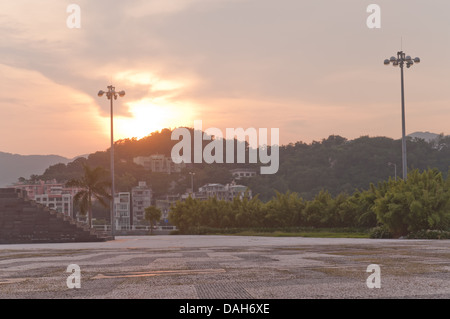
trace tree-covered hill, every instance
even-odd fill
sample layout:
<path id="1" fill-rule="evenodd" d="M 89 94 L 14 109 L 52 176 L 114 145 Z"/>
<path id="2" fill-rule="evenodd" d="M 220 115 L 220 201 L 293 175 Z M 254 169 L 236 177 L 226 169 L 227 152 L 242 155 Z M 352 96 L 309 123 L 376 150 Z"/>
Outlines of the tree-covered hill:
<path id="1" fill-rule="evenodd" d="M 351 141 L 339 136 L 331 136 L 321 141 L 308 144 L 299 142 L 280 147 L 280 167 L 277 175 L 258 176 L 248 181 L 247 185 L 264 200 L 270 199 L 274 194 L 273 190 L 275 189 L 281 192 L 291 191 L 299 193 L 303 198 L 312 199 L 321 190 L 326 188 L 333 196 L 343 192 L 350 194 L 357 189 L 367 189 L 371 183 L 376 183 L 395 177 L 395 163 L 397 168 L 397 176 L 401 179 L 401 140 L 395 140 L 384 137 L 372 137 L 364 136 Z M 450 137 L 441 136 L 436 141 L 428 143 L 421 139 L 408 139 L 407 144 L 407 150 L 408 168 L 423 170 L 430 168 L 437 168 L 446 175 L 450 165 Z"/>
<path id="2" fill-rule="evenodd" d="M 401 178 L 401 141 L 385 137 L 371 137 L 365 136 L 352 140 L 333 135 L 321 141 L 315 141 L 309 144 L 301 142 L 280 146 L 280 166 L 278 172 L 272 175 L 262 175 L 238 182 L 250 186 L 254 195 L 258 194 L 261 200 L 266 201 L 275 196 L 275 190 L 283 193 L 288 191 L 295 192 L 306 199 L 311 199 L 323 189 L 328 190 L 333 196 L 343 192 L 350 194 L 357 189 L 367 189 L 371 182 L 375 184 L 394 176 L 394 166 L 387 163 L 396 164 L 398 177 Z M 197 188 L 207 183 L 227 183 L 231 181 L 230 169 L 240 167 L 253 167 L 259 172 L 259 164 L 191 164 L 179 174 L 151 173 L 133 162 L 133 157 L 160 154 L 170 156 L 172 148 L 178 141 L 171 141 L 171 131 L 167 129 L 156 132 L 142 139 L 129 139 L 117 141 L 115 145 L 115 160 L 116 182 L 119 191 L 127 191 L 139 181 L 147 181 L 157 195 L 184 193 L 191 183 L 189 172 L 195 172 L 194 187 Z M 450 137 L 441 135 L 437 139 L 430 142 L 420 139 L 409 139 L 407 143 L 408 165 L 409 169 L 419 169 L 436 168 L 446 175 L 450 165 Z M 83 171 L 81 163 L 85 162 L 91 166 L 100 166 L 110 169 L 110 152 L 106 150 L 90 154 L 87 159 L 81 158 L 69 163 L 50 166 L 42 175 L 33 177 L 43 179 L 55 179 L 63 181 L 79 177 Z M 204 141 L 203 146 L 210 142 Z"/>

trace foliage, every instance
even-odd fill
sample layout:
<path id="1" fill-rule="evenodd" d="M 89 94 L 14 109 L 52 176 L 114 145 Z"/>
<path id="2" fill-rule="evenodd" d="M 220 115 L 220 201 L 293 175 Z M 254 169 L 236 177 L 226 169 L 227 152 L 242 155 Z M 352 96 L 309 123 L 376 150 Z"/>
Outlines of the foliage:
<path id="1" fill-rule="evenodd" d="M 426 230 L 420 230 L 415 232 L 409 233 L 406 237 L 406 238 L 411 239 L 450 239 L 450 231 L 436 230 L 432 230 L 428 229 Z"/>
<path id="2" fill-rule="evenodd" d="M 370 238 L 386 239 L 393 238 L 393 236 L 391 232 L 387 226 L 385 225 L 381 225 L 371 229 L 369 233 Z"/>
<path id="3" fill-rule="evenodd" d="M 109 206 L 105 199 L 110 199 L 111 197 L 108 192 L 111 182 L 106 179 L 107 173 L 102 167 L 98 167 L 92 168 L 87 165 L 83 164 L 84 174 L 80 179 L 72 179 L 66 183 L 66 187 L 76 187 L 81 189 L 74 197 L 74 201 L 78 206 L 82 215 L 88 214 L 88 223 L 91 227 L 92 216 L 93 198 L 106 207 Z"/>
<path id="4" fill-rule="evenodd" d="M 294 192 L 306 200 L 313 200 L 321 190 L 327 190 L 333 197 L 342 193 L 351 194 L 358 189 L 365 189 L 372 183 L 376 185 L 394 177 L 394 167 L 387 164 L 396 162 L 399 173 L 401 160 L 401 141 L 383 137 L 373 137 L 363 136 L 350 141 L 340 136 L 332 135 L 327 138 L 307 144 L 300 142 L 280 146 L 280 165 L 277 174 L 257 176 L 253 178 L 239 180 L 241 184 L 248 186 L 264 203 L 269 201 L 278 193 Z M 150 172 L 133 162 L 133 157 L 160 154 L 170 156 L 172 147 L 178 142 L 171 140 L 171 130 L 165 129 L 138 140 L 136 138 L 120 140 L 115 143 L 115 167 L 117 190 L 129 192 L 136 181 L 145 181 L 152 187 L 155 196 L 184 193 L 191 184 L 190 172 L 195 172 L 194 184 L 196 188 L 208 183 L 229 183 L 232 179 L 229 170 L 238 167 L 252 168 L 258 171 L 260 164 L 211 164 L 199 163 L 191 164 L 184 172 L 169 175 Z M 450 137 L 442 135 L 436 140 L 428 143 L 420 139 L 407 139 L 409 169 L 423 170 L 434 167 L 445 174 L 449 168 L 450 148 Z M 33 175 L 33 179 L 41 179 L 45 180 L 56 179 L 61 182 L 81 177 L 83 173 L 83 163 L 92 167 L 101 166 L 108 170 L 110 166 L 110 149 L 90 154 L 87 158 L 79 158 L 68 164 L 58 164 L 51 166 L 41 175 Z M 204 140 L 204 146 L 209 142 Z"/>
<path id="5" fill-rule="evenodd" d="M 380 222 L 388 226 L 395 236 L 404 236 L 411 232 L 415 232 L 424 229 L 444 229 L 450 227 L 450 194 L 449 181 L 446 182 L 439 171 L 435 170 L 428 170 L 422 173 L 417 170 L 415 170 L 408 175 L 407 180 L 393 181 L 388 182 L 388 188 L 385 194 L 376 200 L 374 209 Z"/>
<path id="6" fill-rule="evenodd" d="M 385 236 L 386 227 L 393 238 L 424 230 L 446 230 L 450 228 L 449 205 L 450 189 L 448 175 L 450 152 L 450 137 L 442 135 L 432 142 L 416 139 L 407 139 L 409 177 L 406 181 L 394 178 L 394 167 L 388 163 L 401 164 L 401 141 L 383 137 L 372 137 L 364 136 L 351 140 L 333 134 L 325 139 L 308 144 L 301 142 L 280 146 L 280 165 L 277 174 L 241 179 L 239 183 L 248 186 L 254 195 L 253 199 L 245 198 L 227 202 L 211 199 L 202 202 L 192 198 L 174 205 L 170 213 L 170 219 L 183 233 L 207 227 L 219 228 L 248 227 L 360 227 L 373 230 L 374 235 Z M 259 164 L 214 164 L 194 163 L 180 173 L 172 174 L 153 173 L 134 163 L 133 157 L 155 154 L 170 156 L 171 150 L 176 141 L 171 141 L 171 131 L 167 129 L 152 134 L 142 139 L 125 139 L 115 143 L 116 180 L 119 191 L 129 191 L 139 181 L 145 181 L 152 188 L 154 197 L 169 194 L 181 194 L 191 187 L 191 172 L 195 172 L 194 188 L 210 183 L 229 183 L 232 179 L 229 170 L 238 167 L 245 167 L 259 170 Z M 80 158 L 68 164 L 59 164 L 49 167 L 42 176 L 32 175 L 32 179 L 55 179 L 62 181 L 82 178 L 85 166 L 109 168 L 111 154 L 107 151 L 90 154 L 87 158 Z M 374 228 L 381 225 L 384 229 Z M 209 142 L 203 140 L 204 146 Z"/>
<path id="7" fill-rule="evenodd" d="M 226 235 L 249 236 L 281 237 L 308 237 L 331 238 L 369 238 L 368 230 L 355 228 L 322 228 L 300 227 L 278 227 L 272 228 L 272 227 L 226 228 L 215 228 L 202 226 L 195 229 L 191 229 L 189 232 L 190 235 Z M 177 235 L 181 234 L 179 230 L 170 232 L 173 235 Z"/>
<path id="8" fill-rule="evenodd" d="M 322 190 L 311 200 L 305 200 L 296 193 L 287 192 L 283 194 L 278 192 L 272 199 L 265 203 L 257 198 L 234 199 L 232 202 L 220 201 L 215 198 L 202 201 L 190 197 L 185 201 L 180 201 L 173 205 L 169 214 L 170 221 L 179 228 L 181 233 L 201 233 L 209 229 L 221 229 L 267 227 L 276 227 L 285 229 L 290 227 L 339 228 L 360 228 L 371 229 L 370 234 L 371 238 L 391 238 L 401 236 L 424 229 L 444 230 L 450 228 L 450 179 L 445 180 L 437 170 L 428 170 L 421 173 L 417 170 L 410 173 L 406 181 L 391 179 L 376 186 L 372 183 L 367 191 L 355 191 L 351 196 L 344 193 L 333 196 L 327 191 Z"/>
<path id="9" fill-rule="evenodd" d="M 152 230 L 155 223 L 161 219 L 162 213 L 160 209 L 155 206 L 150 206 L 145 208 L 145 220 L 149 221 L 150 225 L 150 232 L 152 235 Z"/>

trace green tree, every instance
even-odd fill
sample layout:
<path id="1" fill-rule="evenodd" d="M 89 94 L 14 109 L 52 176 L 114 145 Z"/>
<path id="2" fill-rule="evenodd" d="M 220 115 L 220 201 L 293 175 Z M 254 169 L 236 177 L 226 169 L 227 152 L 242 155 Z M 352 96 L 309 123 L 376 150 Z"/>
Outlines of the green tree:
<path id="1" fill-rule="evenodd" d="M 231 204 L 231 209 L 235 214 L 235 219 L 236 227 L 258 227 L 263 226 L 264 220 L 266 214 L 266 210 L 263 203 L 258 199 L 258 196 L 256 196 L 251 199 L 248 198 L 248 196 L 244 196 L 242 199 L 237 197 L 234 198 Z"/>
<path id="2" fill-rule="evenodd" d="M 304 210 L 304 218 L 308 226 L 317 227 L 336 227 L 337 211 L 336 207 L 335 202 L 332 196 L 328 191 L 322 190 L 313 200 L 307 202 L 306 206 Z"/>
<path id="3" fill-rule="evenodd" d="M 373 209 L 374 203 L 377 198 L 377 190 L 375 186 L 371 183 L 370 189 L 362 192 L 358 190 L 353 193 L 353 195 L 348 197 L 345 201 L 340 204 L 338 208 L 341 221 L 341 226 L 348 227 L 362 227 L 369 228 L 377 226 L 377 217 Z"/>
<path id="4" fill-rule="evenodd" d="M 74 197 L 74 201 L 79 207 L 81 215 L 86 215 L 88 212 L 88 224 L 91 228 L 92 220 L 92 203 L 93 199 L 97 200 L 105 207 L 109 206 L 106 200 L 111 200 L 111 195 L 107 192 L 112 183 L 107 178 L 107 171 L 102 167 L 98 167 L 92 168 L 87 165 L 83 164 L 84 174 L 81 178 L 69 180 L 66 184 L 67 187 L 76 187 L 81 189 Z"/>
<path id="5" fill-rule="evenodd" d="M 170 223 L 177 226 L 181 233 L 185 233 L 196 223 L 194 214 L 194 210 L 198 208 L 197 201 L 189 196 L 185 201 L 178 201 L 171 206 L 169 213 L 169 219 Z"/>
<path id="6" fill-rule="evenodd" d="M 450 195 L 449 180 L 445 181 L 441 172 L 435 169 L 425 171 L 421 173 L 417 170 L 410 172 L 406 181 L 402 180 L 395 182 L 391 181 L 387 190 L 384 195 L 379 197 L 375 202 L 375 211 L 379 221 L 386 225 L 395 236 L 403 236 L 411 232 L 427 229 L 444 229 L 450 226 Z"/>
<path id="7" fill-rule="evenodd" d="M 155 206 L 150 206 L 146 208 L 145 209 L 145 218 L 150 224 L 150 234 L 152 234 L 152 230 L 155 223 L 161 219 L 162 213 L 160 209 Z"/>
<path id="8" fill-rule="evenodd" d="M 265 205 L 266 213 L 265 218 L 265 222 L 267 226 L 278 227 L 286 227 L 301 226 L 303 222 L 302 212 L 305 207 L 305 204 L 302 198 L 296 193 L 292 193 L 288 191 L 284 195 L 276 191 L 276 196 Z"/>

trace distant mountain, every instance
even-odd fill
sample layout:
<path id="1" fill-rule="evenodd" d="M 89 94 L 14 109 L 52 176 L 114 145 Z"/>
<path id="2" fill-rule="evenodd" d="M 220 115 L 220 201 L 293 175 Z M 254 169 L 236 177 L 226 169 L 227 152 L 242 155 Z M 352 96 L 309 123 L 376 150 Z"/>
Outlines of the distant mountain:
<path id="1" fill-rule="evenodd" d="M 81 156 L 71 159 L 56 155 L 22 155 L 0 152 L 0 187 L 5 187 L 17 181 L 19 177 L 29 178 L 33 174 L 43 174 L 44 172 L 49 166 L 61 163 L 66 164 Z M 86 155 L 82 155 L 82 157 L 86 157 Z"/>
<path id="2" fill-rule="evenodd" d="M 433 133 L 431 133 L 427 131 L 428 132 L 415 132 L 408 135 L 409 137 L 423 139 L 428 142 L 435 139 L 439 136 L 439 134 Z"/>

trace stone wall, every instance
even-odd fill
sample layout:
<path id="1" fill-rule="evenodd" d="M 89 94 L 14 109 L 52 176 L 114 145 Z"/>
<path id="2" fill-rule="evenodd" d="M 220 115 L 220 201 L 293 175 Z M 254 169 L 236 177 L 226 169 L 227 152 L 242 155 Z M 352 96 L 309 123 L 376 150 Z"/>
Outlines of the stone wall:
<path id="1" fill-rule="evenodd" d="M 27 199 L 25 192 L 11 188 L 0 189 L 0 244 L 39 243 L 87 242 L 95 242 L 111 240 L 114 239 L 106 235 L 93 229 L 89 229 L 87 225 L 80 223 L 69 217 L 50 209 L 43 205 Z"/>

